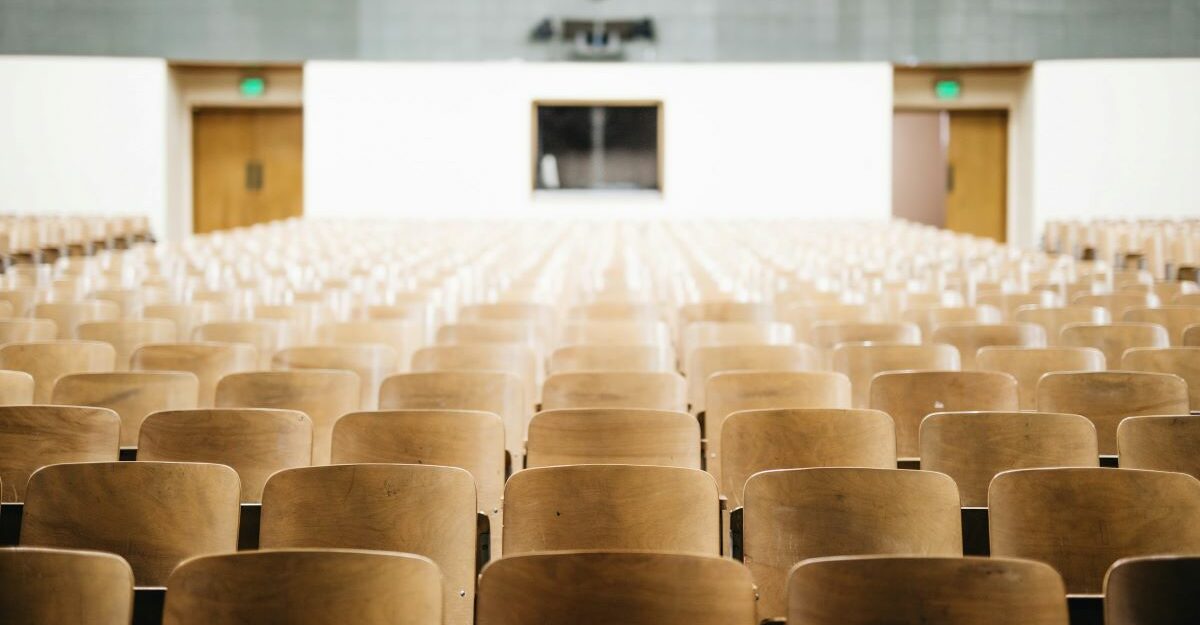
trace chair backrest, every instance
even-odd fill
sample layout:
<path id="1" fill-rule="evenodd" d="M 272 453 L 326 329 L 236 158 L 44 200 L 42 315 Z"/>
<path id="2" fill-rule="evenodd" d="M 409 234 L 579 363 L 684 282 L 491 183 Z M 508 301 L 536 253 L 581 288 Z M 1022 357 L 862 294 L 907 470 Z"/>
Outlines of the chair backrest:
<path id="1" fill-rule="evenodd" d="M 1153 416 L 1135 416 L 1122 419 L 1117 428 L 1116 435 L 1120 466 L 1124 468 L 1156 470 L 1186 473 L 1200 479 L 1200 454 L 1196 453 L 1200 446 L 1200 416 L 1182 414 L 1178 416 L 1165 415 Z"/>
<path id="2" fill-rule="evenodd" d="M 920 455 L 919 431 L 922 420 L 933 412 L 976 411 L 1014 411 L 1018 409 L 1017 380 L 1010 375 L 1002 372 L 970 371 L 927 371 L 894 371 L 877 374 L 871 381 L 869 407 L 889 414 L 894 422 L 897 438 L 897 455 L 901 458 L 914 458 Z"/>
<path id="3" fill-rule="evenodd" d="M 504 425 L 505 449 L 511 454 L 514 464 L 522 458 L 527 419 L 522 380 L 512 374 L 490 371 L 441 371 L 424 373 L 399 374 L 385 379 L 380 392 L 380 408 L 384 410 L 401 409 L 440 410 L 466 410 L 490 412 L 500 416 Z"/>
<path id="4" fill-rule="evenodd" d="M 832 364 L 835 371 L 845 374 L 849 378 L 852 389 L 852 407 L 865 409 L 869 404 L 871 382 L 876 374 L 887 371 L 922 369 L 947 370 L 959 370 L 961 361 L 957 350 L 951 345 L 937 343 L 920 345 L 868 343 L 842 344 L 834 348 Z"/>
<path id="5" fill-rule="evenodd" d="M 574 306 L 567 311 L 567 318 L 572 320 L 593 321 L 658 321 L 662 316 L 661 311 L 656 304 L 647 302 L 605 301 Z"/>
<path id="6" fill-rule="evenodd" d="M 105 300 L 85 300 L 87 301 L 41 303 L 34 306 L 33 316 L 37 318 L 48 319 L 54 322 L 57 327 L 57 339 L 72 339 L 79 338 L 76 332 L 78 325 L 85 322 L 104 321 L 114 321 L 120 319 L 120 306 L 114 302 Z"/>
<path id="7" fill-rule="evenodd" d="M 613 370 L 618 371 L 671 372 L 675 370 L 675 354 L 667 347 L 654 345 L 598 344 L 572 345 L 556 349 L 550 356 L 548 369 L 551 374 L 572 372 Z"/>
<path id="8" fill-rule="evenodd" d="M 436 335 L 436 343 L 443 345 L 457 345 L 483 343 L 513 343 L 522 344 L 537 349 L 542 348 L 542 338 L 538 328 L 534 322 L 522 321 L 482 321 L 480 322 L 466 322 L 444 325 L 439 328 Z"/>
<path id="9" fill-rule="evenodd" d="M 977 357 L 979 369 L 1006 372 L 1018 380 L 1019 409 L 1032 410 L 1038 406 L 1037 393 L 1038 383 L 1042 376 L 1050 372 L 1093 371 L 1105 371 L 1106 365 L 1103 354 L 1095 348 L 1069 348 L 1065 347 L 1051 348 L 985 347 L 980 350 Z M 1055 412 L 1071 412 L 1047 407 L 1044 411 Z"/>
<path id="10" fill-rule="evenodd" d="M 131 357 L 131 368 L 135 371 L 186 371 L 196 376 L 199 385 L 197 408 L 213 408 L 217 384 L 224 375 L 257 369 L 257 355 L 254 347 L 248 344 L 226 343 L 194 343 L 182 342 L 145 345 L 135 351 Z"/>
<path id="11" fill-rule="evenodd" d="M 803 342 L 808 340 L 813 325 L 824 322 L 846 322 L 867 323 L 880 322 L 884 320 L 880 308 L 872 305 L 836 303 L 834 304 L 813 304 L 797 305 L 788 309 L 785 318 L 792 326 L 797 340 Z"/>
<path id="12" fill-rule="evenodd" d="M 1196 324 L 1191 324 L 1185 327 L 1182 340 L 1181 345 L 1185 347 L 1195 347 L 1200 346 L 1200 323 Z"/>
<path id="13" fill-rule="evenodd" d="M 34 342 L 55 340 L 57 336 L 57 327 L 54 321 L 49 319 L 27 318 L 0 319 L 0 344 L 4 344 L 16 342 Z"/>
<path id="14" fill-rule="evenodd" d="M 151 413 L 164 410 L 180 410 L 196 408 L 198 404 L 198 379 L 193 373 L 178 371 L 122 371 L 118 372 L 68 374 L 60 378 L 53 389 L 52 403 L 61 405 L 102 407 L 113 410 L 120 416 L 121 428 L 120 444 L 124 447 L 137 446 L 139 429 L 145 418 Z"/>
<path id="15" fill-rule="evenodd" d="M 344 345 L 353 344 L 384 344 L 395 350 L 397 355 L 397 372 L 409 371 L 413 353 L 423 344 L 423 335 L 424 329 L 421 324 L 414 321 L 398 320 L 351 320 L 353 321 L 329 322 L 317 327 L 316 338 L 319 343 Z"/>
<path id="16" fill-rule="evenodd" d="M 1077 306 L 1097 306 L 1105 308 L 1109 312 L 1111 320 L 1121 319 L 1125 311 L 1132 308 L 1151 307 L 1161 305 L 1158 297 L 1152 293 L 1141 293 L 1122 292 L 1118 293 L 1096 294 L 1087 293 L 1076 295 L 1071 303 Z"/>
<path id="17" fill-rule="evenodd" d="M 311 420 L 313 434 L 312 465 L 329 464 L 331 434 L 334 423 L 342 415 L 359 410 L 360 388 L 357 375 L 349 370 L 314 370 L 262 371 L 229 374 L 220 380 L 216 389 L 215 406 L 219 408 L 269 408 L 295 410 L 305 413 Z"/>
<path id="18" fill-rule="evenodd" d="M 143 309 L 143 316 L 148 319 L 163 319 L 174 322 L 176 333 L 168 342 L 183 341 L 189 341 L 196 326 L 211 322 L 229 320 L 233 314 L 232 307 L 214 302 L 193 301 L 184 303 L 166 303 L 146 305 Z"/>
<path id="19" fill-rule="evenodd" d="M 1200 603 L 1197 599 L 1196 580 L 1200 578 L 1200 555 L 1158 555 L 1122 559 L 1113 564 L 1104 579 L 1104 613 L 1106 625 L 1190 625 L 1200 622 Z"/>
<path id="20" fill-rule="evenodd" d="M 28 372 L 0 369 L 0 406 L 33 404 L 33 400 L 35 384 L 34 379 Z"/>
<path id="21" fill-rule="evenodd" d="M 987 507 L 989 482 L 999 473 L 1011 469 L 1051 467 L 1098 467 L 1098 459 L 1096 429 L 1089 420 L 1075 413 L 993 412 L 947 412 L 931 414 L 920 424 L 921 469 L 943 473 L 954 479 L 959 489 L 961 506 Z"/>
<path id="22" fill-rule="evenodd" d="M 759 617 L 763 619 L 785 614 L 787 574 L 795 564 L 808 558 L 841 555 L 892 554 L 962 556 L 962 535 L 958 493 L 951 478 L 935 472 L 864 468 L 811 468 L 765 471 L 749 478 L 744 490 L 744 557 L 759 589 Z"/>
<path id="23" fill-rule="evenodd" d="M 285 322 L 277 320 L 250 320 L 210 322 L 194 327 L 192 340 L 200 342 L 238 343 L 248 344 L 253 347 L 257 356 L 257 369 L 269 369 L 275 352 L 290 346 L 295 340 L 294 329 Z"/>
<path id="24" fill-rule="evenodd" d="M 686 384 L 683 377 L 673 372 L 590 371 L 556 374 L 548 377 L 543 387 L 542 406 L 544 410 L 579 408 L 636 408 L 686 412 Z"/>
<path id="25" fill-rule="evenodd" d="M 1037 384 L 1037 407 L 1039 411 L 1072 413 L 1083 415 L 1092 421 L 1096 427 L 1100 454 L 1117 454 L 1116 434 L 1118 425 L 1126 416 L 1184 414 L 1188 412 L 1188 386 L 1182 378 L 1170 374 L 1124 371 L 1094 371 L 1087 372 L 1046 373 Z"/>
<path id="26" fill-rule="evenodd" d="M 1041 290 L 1036 290 L 1027 293 L 983 292 L 978 293 L 975 299 L 977 304 L 992 306 L 1000 310 L 1005 320 L 1010 321 L 1017 310 L 1024 306 L 1036 306 L 1051 307 L 1056 305 L 1058 301 L 1057 293 Z"/>
<path id="27" fill-rule="evenodd" d="M 11 316 L 20 318 L 27 317 L 33 314 L 34 307 L 38 300 L 39 293 L 37 289 L 31 288 L 10 288 L 0 290 L 0 301 L 6 302 L 10 304 L 12 308 Z"/>
<path id="28" fill-rule="evenodd" d="M 679 317 L 681 324 L 685 325 L 690 323 L 710 321 L 718 322 L 768 323 L 774 319 L 774 307 L 769 304 L 761 302 L 746 302 L 726 300 L 709 300 L 685 304 L 679 308 Z"/>
<path id="29" fill-rule="evenodd" d="M 638 321 L 634 320 L 618 321 L 578 321 L 569 323 L 562 329 L 559 344 L 564 346 L 581 345 L 648 345 L 665 346 L 670 345 L 670 337 L 666 326 L 660 321 Z"/>
<path id="30" fill-rule="evenodd" d="M 358 409 L 369 410 L 377 407 L 380 384 L 384 378 L 396 372 L 398 367 L 398 355 L 392 347 L 382 344 L 348 344 L 344 345 L 314 345 L 286 348 L 277 352 L 272 360 L 272 368 L 282 370 L 307 370 L 316 369 L 352 371 L 359 378 L 359 400 Z"/>
<path id="31" fill-rule="evenodd" d="M 1000 324 L 1003 318 L 1003 313 L 997 308 L 987 305 L 977 306 L 941 306 L 922 308 L 915 308 L 904 311 L 901 316 L 903 321 L 914 323 L 920 328 L 922 337 L 931 337 L 936 329 L 943 325 L 953 323 L 994 324 Z"/>
<path id="32" fill-rule="evenodd" d="M 118 460 L 120 419 L 111 409 L 76 406 L 24 405 L 0 407 L 0 483 L 4 487 L 0 493 L 0 502 L 19 502 L 24 500 L 26 485 L 31 475 L 40 468 L 52 464 L 77 462 L 114 461 Z"/>
<path id="33" fill-rule="evenodd" d="M 1052 567 L 1040 562 L 1003 558 L 979 558 L 914 557 L 901 555 L 818 558 L 806 561 L 795 567 L 788 580 L 788 625 L 876 625 L 880 623 L 920 623 L 924 625 L 1008 625 L 1014 623 L 1026 625 L 1066 625 L 1070 623 L 1062 578 Z"/>
<path id="34" fill-rule="evenodd" d="M 698 421 L 686 412 L 625 408 L 579 408 L 544 411 L 534 416 L 529 425 L 526 458 L 526 467 L 586 464 L 625 464 L 667 466 L 701 469 L 700 427 Z"/>
<path id="35" fill-rule="evenodd" d="M 823 369 L 822 355 L 810 346 L 802 344 L 779 345 L 740 344 L 697 348 L 691 351 L 687 368 L 688 397 L 693 414 L 706 410 L 705 389 L 708 378 L 718 372 L 755 370 L 766 371 L 814 371 Z"/>
<path id="36" fill-rule="evenodd" d="M 828 362 L 830 356 L 829 351 L 840 343 L 852 343 L 871 342 L 905 344 L 919 344 L 921 340 L 920 328 L 915 324 L 908 322 L 818 322 L 810 328 L 807 343 L 821 351 Z"/>
<path id="37" fill-rule="evenodd" d="M 299 411 L 261 408 L 225 408 L 219 409 L 170 410 L 153 413 L 142 423 L 137 456 L 138 461 L 201 462 L 227 465 L 234 469 L 241 479 L 241 502 L 256 502 L 261 501 L 263 486 L 270 475 L 282 469 L 309 466 L 312 454 L 312 424 L 308 416 Z"/>
<path id="38" fill-rule="evenodd" d="M 1119 558 L 1166 553 L 1200 553 L 1200 480 L 1184 474 L 1129 469 L 1053 468 L 1007 471 L 996 476 L 989 489 L 989 524 L 990 552 L 993 556 L 1030 558 L 1051 564 L 1063 575 L 1068 593 L 1100 593 L 1106 569 Z"/>
<path id="39" fill-rule="evenodd" d="M 6 625 L 129 625 L 132 619 L 134 577 L 129 565 L 116 555 L 87 551 L 28 548 L 0 549 L 0 612 Z"/>
<path id="40" fill-rule="evenodd" d="M 474 343 L 475 344 L 439 345 L 422 348 L 413 354 L 411 371 L 416 372 L 457 371 L 499 371 L 515 375 L 522 381 L 524 398 L 529 405 L 528 410 L 531 414 L 539 396 L 541 374 L 536 351 L 528 345 L 512 343 Z"/>
<path id="41" fill-rule="evenodd" d="M 476 526 L 477 505 L 474 480 L 467 471 L 453 467 L 404 464 L 347 464 L 282 470 L 269 478 L 264 489 L 260 536 L 260 548 L 350 548 L 414 553 L 431 559 L 443 573 L 446 624 L 468 625 L 471 621 L 474 601 Z"/>
<path id="42" fill-rule="evenodd" d="M 320 625 L 337 622 L 361 625 L 441 625 L 443 620 L 441 575 L 436 565 L 428 559 L 410 554 L 346 550 L 301 549 L 269 551 L 250 551 L 193 558 L 180 565 L 168 578 L 163 625 L 238 625 L 248 623 L 288 623 L 292 625 Z"/>
<path id="43" fill-rule="evenodd" d="M 1126 370 L 1143 371 L 1175 374 L 1185 380 L 1188 386 L 1190 410 L 1200 411 L 1200 347 L 1156 348 L 1134 348 L 1127 351 L 1122 358 L 1121 368 Z"/>
<path id="44" fill-rule="evenodd" d="M 669 551 L 718 555 L 720 551 L 719 497 L 715 480 L 704 471 L 671 467 L 627 465 L 576 465 L 529 469 L 515 473 L 506 483 L 504 497 L 504 552 L 506 556 L 528 552 L 585 549 Z"/>
<path id="45" fill-rule="evenodd" d="M 977 370 L 977 355 L 980 348 L 994 346 L 1043 347 L 1047 344 L 1045 331 L 1041 326 L 1031 323 L 994 323 L 955 322 L 940 325 L 930 338 L 932 342 L 953 345 L 960 353 L 962 370 Z"/>
<path id="46" fill-rule="evenodd" d="M 752 344 L 767 345 L 786 345 L 794 342 L 794 332 L 792 326 L 781 323 L 759 323 L 702 321 L 687 325 L 679 342 L 681 361 L 684 373 L 691 374 L 688 368 L 690 355 L 693 350 L 705 347 Z"/>
<path id="47" fill-rule="evenodd" d="M 237 544 L 239 517 L 239 480 L 233 469 L 217 464 L 137 462 L 93 462 L 45 466 L 33 474 L 28 481 L 20 538 L 21 545 L 99 550 L 121 555 L 131 564 L 138 586 L 163 585 L 169 573 L 180 562 L 195 555 L 235 551 Z"/>
<path id="48" fill-rule="evenodd" d="M 539 553 L 512 556 L 491 562 L 483 571 L 479 585 L 478 625 L 528 625 L 532 623 L 570 623 L 576 625 L 750 625 L 755 624 L 754 589 L 749 573 L 743 565 L 728 558 L 684 554 L 604 551 L 587 552 Z"/>
<path id="49" fill-rule="evenodd" d="M 130 368 L 130 357 L 137 348 L 145 344 L 169 342 L 175 339 L 176 331 L 173 322 L 163 319 L 129 319 L 116 321 L 105 321 L 81 323 L 76 327 L 76 333 L 79 339 L 104 342 L 113 346 L 115 353 L 115 371 L 125 371 Z"/>
<path id="50" fill-rule="evenodd" d="M 727 417 L 722 429 L 720 484 L 722 495 L 728 498 L 732 507 L 741 506 L 745 483 L 753 475 L 765 470 L 823 467 L 856 467 L 897 468 L 896 437 L 891 418 L 885 413 L 876 410 L 811 408 L 807 409 L 761 409 L 736 412 Z"/>
<path id="51" fill-rule="evenodd" d="M 1165 328 L 1157 324 L 1134 322 L 1119 322 L 1108 324 L 1077 323 L 1069 324 L 1062 329 L 1060 337 L 1060 345 L 1066 347 L 1093 347 L 1104 352 L 1107 368 L 1111 370 L 1120 369 L 1123 354 L 1127 349 L 1145 347 L 1169 347 L 1169 339 Z"/>
<path id="52" fill-rule="evenodd" d="M 1168 333 L 1171 346 L 1182 346 L 1184 328 L 1190 325 L 1200 323 L 1200 306 L 1176 305 L 1169 305 L 1152 308 L 1147 307 L 1127 309 L 1121 318 L 1126 321 L 1156 323 L 1165 327 Z"/>
<path id="53" fill-rule="evenodd" d="M 731 371 L 711 375 L 706 382 L 706 409 L 704 421 L 704 432 L 707 443 L 707 469 L 720 483 L 722 462 L 721 449 L 724 422 L 735 412 L 760 409 L 805 408 L 851 408 L 851 387 L 849 379 L 844 374 L 829 372 L 756 371 Z"/>
<path id="54" fill-rule="evenodd" d="M 1095 306 L 1074 305 L 1062 307 L 1043 307 L 1033 306 L 1020 308 L 1014 315 L 1014 320 L 1023 323 L 1032 323 L 1040 326 L 1045 330 L 1046 346 L 1054 347 L 1061 344 L 1060 337 L 1061 330 L 1069 324 L 1078 323 L 1107 323 L 1112 320 L 1106 308 Z"/>
<path id="55" fill-rule="evenodd" d="M 23 371 L 30 374 L 34 381 L 34 404 L 51 404 L 54 385 L 64 375 L 75 373 L 113 371 L 114 351 L 111 345 L 94 341 L 60 340 L 56 341 L 21 343 L 12 343 L 0 346 L 0 369 Z"/>

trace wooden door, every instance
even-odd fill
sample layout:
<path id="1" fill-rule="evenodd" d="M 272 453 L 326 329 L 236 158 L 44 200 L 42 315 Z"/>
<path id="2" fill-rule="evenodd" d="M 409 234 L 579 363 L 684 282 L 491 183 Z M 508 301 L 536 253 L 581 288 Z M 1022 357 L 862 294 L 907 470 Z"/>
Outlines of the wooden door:
<path id="1" fill-rule="evenodd" d="M 1006 236 L 1007 174 L 1007 111 L 950 111 L 949 147 L 947 152 L 948 170 L 945 222 L 946 227 L 953 231 L 988 237 L 1004 243 Z"/>
<path id="2" fill-rule="evenodd" d="M 260 109 L 227 108 L 223 109 L 197 109 L 193 114 L 193 226 L 195 234 L 294 217 L 302 214 L 303 192 L 302 146 L 303 142 L 302 114 L 300 109 Z"/>

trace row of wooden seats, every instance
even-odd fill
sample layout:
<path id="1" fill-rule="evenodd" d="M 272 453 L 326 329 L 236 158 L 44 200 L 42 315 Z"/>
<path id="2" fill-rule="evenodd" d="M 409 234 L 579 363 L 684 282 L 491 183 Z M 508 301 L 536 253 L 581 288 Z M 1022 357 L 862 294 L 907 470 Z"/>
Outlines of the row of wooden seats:
<path id="1" fill-rule="evenodd" d="M 1120 266 L 1146 269 L 1158 276 L 1166 276 L 1183 270 L 1195 276 L 1194 270 L 1200 263 L 1200 222 L 1194 219 L 1170 220 L 1108 220 L 1051 221 L 1046 224 L 1043 239 L 1043 249 L 1083 257 L 1090 257 L 1108 260 Z"/>

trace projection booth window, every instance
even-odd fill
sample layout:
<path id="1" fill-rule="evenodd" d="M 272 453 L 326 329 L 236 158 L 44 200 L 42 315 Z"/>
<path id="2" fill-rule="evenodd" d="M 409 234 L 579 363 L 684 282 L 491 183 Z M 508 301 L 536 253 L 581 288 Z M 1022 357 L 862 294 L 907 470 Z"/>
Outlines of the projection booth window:
<path id="1" fill-rule="evenodd" d="M 567 189 L 602 190 L 661 190 L 662 148 L 662 105 L 656 102 L 620 103 L 553 103 L 535 102 L 534 122 L 535 159 L 533 165 L 534 188 L 544 190 Z"/>

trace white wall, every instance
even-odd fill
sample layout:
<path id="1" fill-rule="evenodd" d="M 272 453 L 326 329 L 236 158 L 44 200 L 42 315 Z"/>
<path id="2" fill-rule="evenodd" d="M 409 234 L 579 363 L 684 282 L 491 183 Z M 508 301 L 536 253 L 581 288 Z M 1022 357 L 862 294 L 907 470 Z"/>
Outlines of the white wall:
<path id="1" fill-rule="evenodd" d="M 887 218 L 890 212 L 892 73 L 888 64 L 652 64 L 408 63 L 310 62 L 305 67 L 306 214 L 313 217 L 464 216 L 713 216 L 784 215 L 821 218 Z M 538 99 L 652 99 L 664 102 L 664 196 L 607 194 L 600 200 L 569 192 L 531 193 L 531 102 Z"/>
<path id="2" fill-rule="evenodd" d="M 1111 61 L 1052 61 L 1035 63 L 1032 94 L 1034 133 L 1034 222 L 1039 234 L 1046 219 L 1124 217 L 1130 218 L 1200 216 L 1200 60 L 1119 60 Z"/>
<path id="3" fill-rule="evenodd" d="M 151 216 L 152 229 L 161 235 L 164 231 L 166 190 L 166 64 L 163 60 L 53 57 L 0 57 L 0 214 L 139 214 Z"/>

